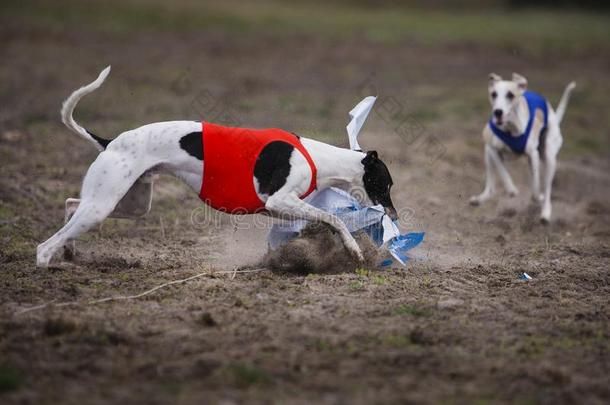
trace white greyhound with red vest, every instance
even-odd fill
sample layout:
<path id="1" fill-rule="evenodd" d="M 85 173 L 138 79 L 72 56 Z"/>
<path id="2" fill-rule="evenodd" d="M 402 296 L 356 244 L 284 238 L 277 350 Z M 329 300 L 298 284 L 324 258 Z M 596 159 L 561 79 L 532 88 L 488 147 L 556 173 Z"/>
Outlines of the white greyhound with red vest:
<path id="1" fill-rule="evenodd" d="M 224 127 L 205 122 L 175 121 L 152 123 L 123 133 L 111 140 L 101 138 L 88 131 L 75 122 L 72 115 L 76 105 L 81 98 L 100 87 L 110 72 L 108 67 L 103 70 L 95 81 L 73 92 L 63 104 L 62 120 L 68 128 L 94 144 L 100 153 L 88 170 L 83 181 L 80 200 L 73 200 L 78 206 L 66 224 L 49 239 L 37 247 L 37 266 L 48 267 L 53 255 L 77 237 L 112 214 L 117 205 L 137 182 L 153 170 L 167 172 L 181 179 L 201 196 L 205 202 L 215 208 L 232 214 L 265 213 L 276 217 L 307 220 L 327 223 L 339 233 L 345 246 L 357 261 L 363 262 L 362 252 L 343 222 L 333 215 L 314 207 L 301 199 L 317 188 L 338 187 L 350 193 L 365 205 L 381 204 L 393 220 L 398 217 L 389 193 L 393 183 L 388 170 L 375 151 L 364 152 L 340 148 L 310 139 L 300 137 L 278 129 L 256 130 Z"/>

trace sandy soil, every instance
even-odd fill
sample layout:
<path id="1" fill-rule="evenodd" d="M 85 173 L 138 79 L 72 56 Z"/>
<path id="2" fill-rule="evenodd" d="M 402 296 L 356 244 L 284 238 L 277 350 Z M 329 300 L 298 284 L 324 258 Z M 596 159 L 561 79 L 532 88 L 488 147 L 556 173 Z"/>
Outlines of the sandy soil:
<path id="1" fill-rule="evenodd" d="M 538 208 L 530 203 L 526 163 L 523 159 L 508 164 L 522 193 L 515 199 L 500 195 L 484 207 L 470 208 L 467 197 L 482 190 L 483 163 L 480 130 L 487 113 L 485 90 L 487 72 L 509 73 L 507 66 L 524 74 L 555 103 L 567 81 L 579 80 L 581 94 L 607 94 L 608 57 L 603 53 L 568 58 L 558 55 L 525 56 L 475 45 L 428 47 L 416 43 L 370 44 L 367 53 L 357 41 L 328 42 L 306 38 L 240 38 L 232 35 L 152 34 L 125 36 L 66 30 L 48 32 L 10 24 L 1 29 L 2 80 L 0 127 L 0 264 L 0 401 L 4 403 L 316 403 L 605 403 L 610 398 L 609 349 L 610 166 L 604 149 L 582 151 L 575 142 L 589 133 L 607 140 L 606 109 L 591 97 L 576 94 L 565 118 L 566 151 L 561 155 L 554 196 L 554 218 L 550 227 L 538 224 Z M 342 145 L 347 110 L 374 86 L 389 104 L 378 104 L 361 144 L 378 149 L 395 176 L 395 204 L 411 213 L 402 228 L 426 231 L 426 239 L 407 268 L 369 269 L 330 275 L 297 275 L 268 272 L 210 275 L 132 301 L 63 308 L 50 307 L 18 316 L 17 311 L 46 302 L 87 301 L 108 296 L 139 293 L 155 285 L 206 271 L 256 268 L 265 251 L 265 229 L 248 229 L 223 217 L 218 226 L 200 226 L 191 219 L 202 213 L 199 199 L 178 181 L 162 176 L 156 184 L 153 211 L 139 221 L 111 220 L 78 241 L 79 253 L 74 262 L 57 261 L 51 270 L 34 268 L 35 247 L 61 226 L 63 199 L 78 194 L 79 182 L 96 152 L 60 126 L 57 113 L 63 98 L 111 62 L 115 68 L 105 87 L 81 103 L 77 118 L 98 134 L 113 138 L 119 131 L 151 121 L 205 117 L 256 126 L 278 126 Z M 406 135 L 396 130 L 404 118 L 414 125 Z M 523 271 L 534 277 L 529 283 L 518 279 Z M 211 93 L 214 103 L 207 102 L 201 92 Z M 397 104 L 394 116 L 384 113 Z"/>

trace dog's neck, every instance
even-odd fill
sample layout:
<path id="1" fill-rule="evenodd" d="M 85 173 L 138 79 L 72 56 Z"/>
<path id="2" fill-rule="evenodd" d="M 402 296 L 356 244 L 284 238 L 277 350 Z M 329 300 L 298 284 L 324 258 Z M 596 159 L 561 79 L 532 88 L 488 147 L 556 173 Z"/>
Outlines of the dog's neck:
<path id="1" fill-rule="evenodd" d="M 366 155 L 362 152 L 354 151 L 347 149 L 337 147 L 306 138 L 302 138 L 302 142 L 309 153 L 317 169 L 317 185 L 318 189 L 323 189 L 329 187 L 336 187 L 348 191 L 355 186 L 361 186 L 363 182 L 364 167 L 361 161 Z"/>
<path id="2" fill-rule="evenodd" d="M 529 119 L 529 111 L 528 107 L 527 102 L 524 96 L 520 96 L 518 102 L 513 113 L 506 122 L 505 126 L 505 130 L 514 136 L 520 136 L 526 130 Z"/>

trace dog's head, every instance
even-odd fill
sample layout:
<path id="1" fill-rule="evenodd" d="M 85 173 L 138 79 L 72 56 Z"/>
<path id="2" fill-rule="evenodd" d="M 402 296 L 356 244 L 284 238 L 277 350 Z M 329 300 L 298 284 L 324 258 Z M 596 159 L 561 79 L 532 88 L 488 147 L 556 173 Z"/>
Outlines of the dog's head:
<path id="1" fill-rule="evenodd" d="M 517 73 L 513 73 L 512 80 L 503 80 L 498 74 L 491 73 L 489 77 L 488 93 L 490 102 L 492 107 L 492 120 L 498 127 L 503 128 L 506 124 L 516 112 L 519 99 L 527 89 L 527 79 Z"/>
<path id="2" fill-rule="evenodd" d="M 397 212 L 393 205 L 390 194 L 393 181 L 389 171 L 385 164 L 378 156 L 377 151 L 369 151 L 361 162 L 364 166 L 363 183 L 366 194 L 371 203 L 375 205 L 380 204 L 384 207 L 386 213 L 393 221 L 398 218 Z"/>

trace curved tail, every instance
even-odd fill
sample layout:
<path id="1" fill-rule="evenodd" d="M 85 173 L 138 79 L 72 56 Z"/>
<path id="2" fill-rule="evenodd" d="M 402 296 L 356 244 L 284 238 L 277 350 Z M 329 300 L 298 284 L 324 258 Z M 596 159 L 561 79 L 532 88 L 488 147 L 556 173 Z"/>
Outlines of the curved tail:
<path id="1" fill-rule="evenodd" d="M 96 80 L 74 91 L 64 102 L 62 106 L 61 113 L 62 122 L 71 130 L 94 144 L 99 151 L 103 151 L 110 141 L 100 138 L 89 132 L 73 120 L 73 112 L 77 104 L 82 97 L 94 91 L 101 86 L 110 72 L 111 68 L 109 65 L 100 73 Z"/>
<path id="2" fill-rule="evenodd" d="M 563 93 L 557 108 L 556 113 L 558 124 L 560 124 L 562 120 L 565 113 L 570 96 L 571 92 L 575 88 L 576 84 L 575 82 L 570 82 L 566 87 Z"/>

